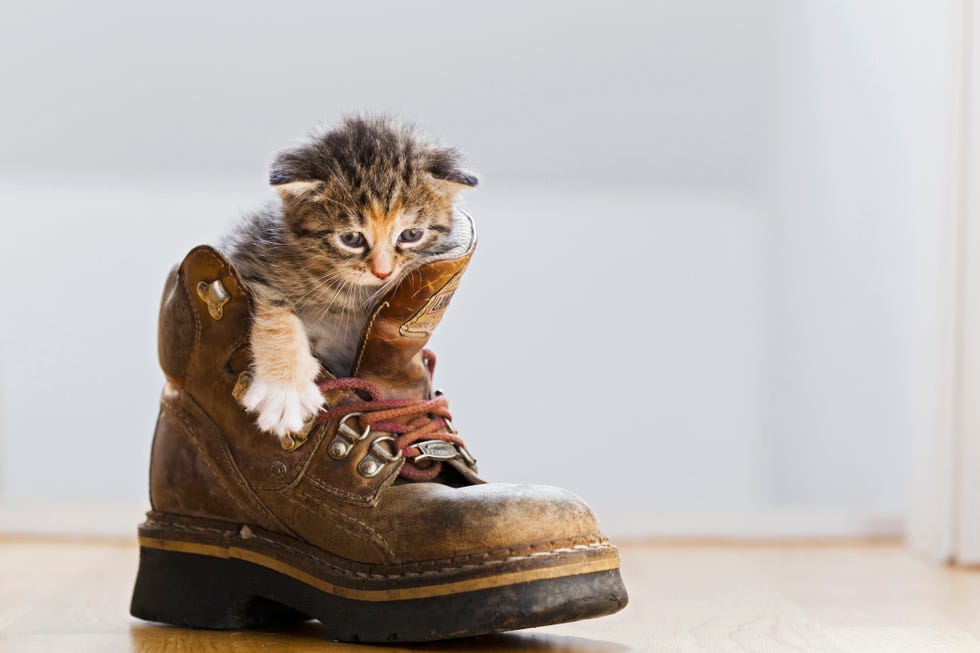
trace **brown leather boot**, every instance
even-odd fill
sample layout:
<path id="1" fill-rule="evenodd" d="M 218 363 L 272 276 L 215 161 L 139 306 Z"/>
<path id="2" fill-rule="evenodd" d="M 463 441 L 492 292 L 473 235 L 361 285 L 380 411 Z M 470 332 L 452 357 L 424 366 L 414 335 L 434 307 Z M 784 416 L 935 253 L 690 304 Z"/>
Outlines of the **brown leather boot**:
<path id="1" fill-rule="evenodd" d="M 445 398 L 429 391 L 434 360 L 423 347 L 442 315 L 473 252 L 428 264 L 409 276 L 380 303 L 363 337 L 354 379 L 334 379 L 324 372 L 322 387 L 328 406 L 299 436 L 284 444 L 258 429 L 237 401 L 249 383 L 251 297 L 232 265 L 214 249 L 202 246 L 192 250 L 167 281 L 160 314 L 159 355 L 167 379 L 153 445 L 150 473 L 151 511 L 139 529 L 141 557 L 131 608 L 133 616 L 166 623 L 216 629 L 276 626 L 316 618 L 332 639 L 369 642 L 422 641 L 525 628 L 610 614 L 627 604 L 617 550 L 604 538 L 589 507 L 573 494 L 558 488 L 485 483 L 477 475 L 475 461 L 453 429 Z"/>

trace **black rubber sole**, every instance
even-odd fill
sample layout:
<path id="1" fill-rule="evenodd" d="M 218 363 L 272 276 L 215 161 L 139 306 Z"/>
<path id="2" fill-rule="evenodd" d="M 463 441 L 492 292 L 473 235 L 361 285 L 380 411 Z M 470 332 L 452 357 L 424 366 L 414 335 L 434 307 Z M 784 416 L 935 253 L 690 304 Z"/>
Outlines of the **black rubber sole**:
<path id="1" fill-rule="evenodd" d="M 322 623 L 329 638 L 349 642 L 420 642 L 485 634 L 553 624 L 606 615 L 622 609 L 628 600 L 618 569 L 534 581 L 441 596 L 393 601 L 362 601 L 338 597 L 269 568 L 243 560 L 141 547 L 140 564 L 131 606 L 131 615 L 142 619 L 195 628 L 220 629 L 273 628 L 289 626 L 312 618 Z"/>

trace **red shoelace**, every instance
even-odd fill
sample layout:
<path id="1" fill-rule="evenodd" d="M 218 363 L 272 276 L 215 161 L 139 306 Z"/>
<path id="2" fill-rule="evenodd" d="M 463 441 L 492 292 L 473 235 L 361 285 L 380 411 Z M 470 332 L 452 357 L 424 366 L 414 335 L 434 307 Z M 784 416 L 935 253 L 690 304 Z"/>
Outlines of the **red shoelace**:
<path id="1" fill-rule="evenodd" d="M 428 400 L 384 400 L 382 390 L 375 384 L 359 378 L 341 378 L 327 380 L 318 384 L 322 391 L 339 390 L 357 390 L 368 395 L 370 399 L 340 405 L 321 412 L 317 418 L 317 422 L 327 422 L 354 413 L 362 413 L 356 417 L 361 427 L 396 435 L 394 446 L 396 453 L 400 451 L 406 460 L 400 471 L 400 476 L 413 481 L 430 481 L 438 475 L 441 469 L 441 462 L 430 460 L 428 466 L 421 467 L 411 459 L 421 453 L 413 444 L 421 440 L 440 440 L 463 446 L 463 441 L 453 433 L 449 432 L 451 416 L 446 398 L 442 395 Z M 424 359 L 431 375 L 434 371 L 435 355 L 425 349 Z"/>

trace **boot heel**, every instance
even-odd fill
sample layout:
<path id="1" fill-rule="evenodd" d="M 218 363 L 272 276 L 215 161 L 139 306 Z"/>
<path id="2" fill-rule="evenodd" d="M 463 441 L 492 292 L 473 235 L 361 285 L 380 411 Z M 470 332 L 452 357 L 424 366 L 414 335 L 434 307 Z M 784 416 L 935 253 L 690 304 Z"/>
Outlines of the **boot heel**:
<path id="1" fill-rule="evenodd" d="M 194 628 L 217 629 L 269 628 L 283 627 L 309 620 L 308 616 L 294 609 L 250 592 L 247 583 L 233 561 L 209 556 L 147 548 L 141 547 L 139 568 L 130 609 L 131 616 L 146 620 Z"/>

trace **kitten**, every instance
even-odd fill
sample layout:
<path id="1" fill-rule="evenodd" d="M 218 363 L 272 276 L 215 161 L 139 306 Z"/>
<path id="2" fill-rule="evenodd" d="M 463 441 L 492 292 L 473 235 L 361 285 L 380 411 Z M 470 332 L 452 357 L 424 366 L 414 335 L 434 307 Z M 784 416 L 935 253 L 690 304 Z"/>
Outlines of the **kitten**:
<path id="1" fill-rule="evenodd" d="M 468 220 L 453 208 L 459 191 L 477 185 L 477 177 L 461 168 L 457 150 L 440 146 L 409 127 L 381 117 L 353 117 L 276 155 L 269 179 L 281 199 L 246 218 L 221 246 L 252 291 L 256 303 L 250 342 L 253 355 L 253 380 L 241 403 L 258 416 L 258 427 L 283 438 L 302 429 L 305 420 L 321 408 L 323 400 L 315 381 L 321 363 L 336 376 L 348 376 L 373 303 L 417 265 L 468 244 Z"/>

